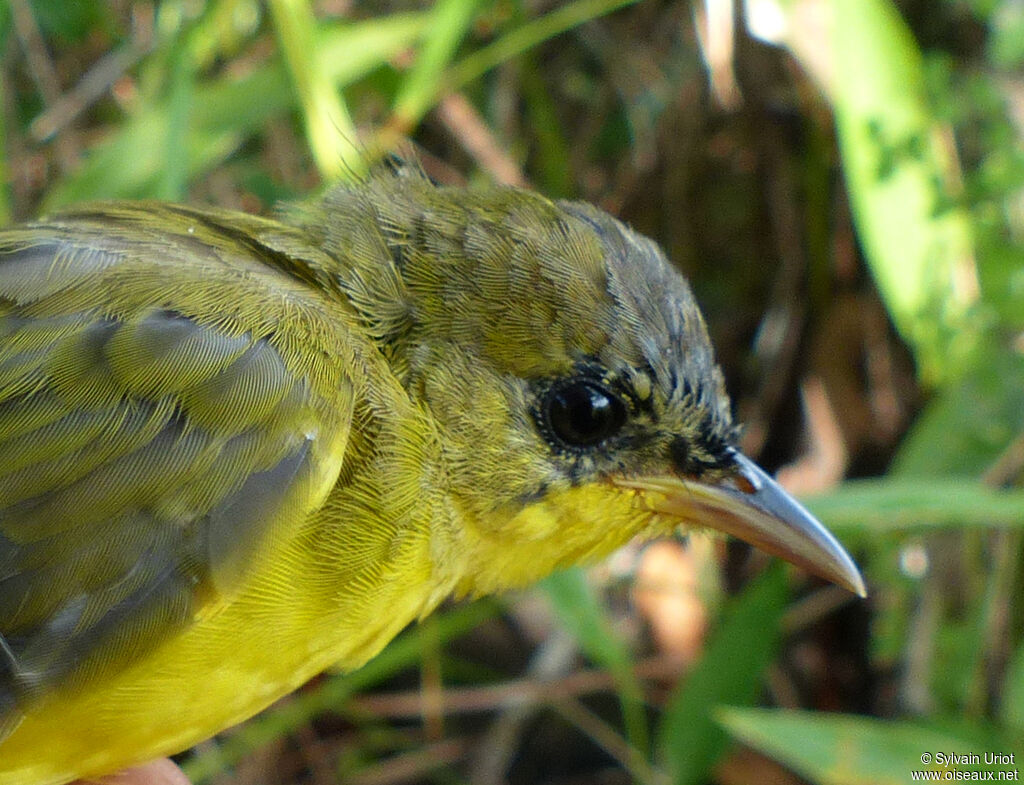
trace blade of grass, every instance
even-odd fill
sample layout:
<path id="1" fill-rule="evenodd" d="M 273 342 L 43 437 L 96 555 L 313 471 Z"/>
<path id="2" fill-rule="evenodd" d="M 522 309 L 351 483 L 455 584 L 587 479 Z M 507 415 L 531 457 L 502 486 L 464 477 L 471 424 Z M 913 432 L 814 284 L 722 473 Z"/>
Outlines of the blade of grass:
<path id="1" fill-rule="evenodd" d="M 785 573 L 778 564 L 774 566 L 727 605 L 720 625 L 696 666 L 677 687 L 666 706 L 657 743 L 659 756 L 675 785 L 696 785 L 707 780 L 709 771 L 727 747 L 728 739 L 712 718 L 712 711 L 720 704 L 750 704 L 757 698 L 763 670 L 775 655 L 780 641 L 780 624 L 785 607 L 786 591 Z"/>
<path id="2" fill-rule="evenodd" d="M 230 154 L 248 134 L 254 133 L 272 118 L 279 116 L 295 107 L 295 94 L 283 63 L 272 62 L 240 78 L 224 77 L 197 85 L 192 100 L 192 117 L 188 137 L 188 178 L 194 178 Z M 126 121 L 112 138 L 94 148 L 75 173 L 49 190 L 42 205 L 45 211 L 88 199 L 112 198 L 142 198 L 156 196 L 155 188 L 164 164 L 164 133 L 168 120 L 168 105 L 164 102 L 156 102 L 144 107 Z M 406 14 L 323 28 L 317 41 L 327 75 L 339 88 L 354 82 L 388 61 L 419 36 L 427 18 L 421 14 Z"/>
<path id="3" fill-rule="evenodd" d="M 366 173 L 366 163 L 358 147 L 356 129 L 347 108 L 341 99 L 336 86 L 325 67 L 316 36 L 316 20 L 308 0 L 269 0 L 284 59 L 299 97 L 308 141 L 318 168 L 325 180 L 334 181 L 343 178 L 357 178 Z"/>
<path id="4" fill-rule="evenodd" d="M 396 142 L 396 137 L 409 131 L 443 94 L 459 90 L 494 67 L 567 30 L 633 3 L 638 0 L 580 0 L 560 6 L 550 13 L 520 25 L 493 42 L 447 68 L 439 67 L 448 64 L 456 42 L 454 28 L 462 19 L 457 13 L 467 11 L 460 3 L 470 3 L 474 0 L 451 0 L 453 21 L 446 22 L 452 29 L 439 31 L 433 50 L 425 57 L 421 72 L 410 76 L 396 102 L 392 121 L 380 134 L 372 147 L 387 150 Z"/>
<path id="5" fill-rule="evenodd" d="M 443 0 L 435 5 L 428 28 L 429 32 L 417 54 L 415 63 L 403 81 L 393 104 L 391 127 L 399 133 L 403 134 L 414 128 L 439 97 L 438 85 L 442 82 L 444 72 L 449 66 L 458 47 L 483 0 Z"/>
<path id="6" fill-rule="evenodd" d="M 529 120 L 529 133 L 536 137 L 537 149 L 538 188 L 550 197 L 567 198 L 573 196 L 573 184 L 567 162 L 571 160 L 570 148 L 559 122 L 557 111 L 549 90 L 549 85 L 530 53 L 526 53 L 522 64 L 521 75 L 523 94 Z"/>
<path id="7" fill-rule="evenodd" d="M 525 23 L 500 37 L 492 43 L 477 50 L 451 67 L 445 76 L 445 88 L 454 91 L 462 88 L 496 66 L 566 31 L 623 7 L 634 4 L 638 0 L 577 0 L 557 7 L 548 14 Z"/>
<path id="8" fill-rule="evenodd" d="M 907 532 L 953 526 L 963 528 L 1024 527 L 1024 490 L 994 490 L 968 478 L 889 478 L 874 480 L 858 480 L 844 483 L 832 492 L 804 499 L 807 506 L 837 533 L 869 532 L 873 535 L 889 532 Z"/>
<path id="9" fill-rule="evenodd" d="M 596 663 L 608 669 L 616 682 L 623 713 L 626 736 L 634 750 L 642 757 L 647 755 L 649 750 L 649 737 L 642 689 L 633 669 L 631 655 L 620 637 L 616 635 L 596 593 L 581 569 L 570 569 L 549 576 L 541 585 L 565 629 L 573 635 L 585 653 Z"/>
<path id="10" fill-rule="evenodd" d="M 981 760 L 985 752 L 1012 752 L 1005 739 L 997 739 L 997 734 L 979 734 L 977 728 L 962 727 L 949 730 L 937 726 L 911 722 L 893 722 L 864 717 L 804 711 L 730 708 L 721 708 L 716 714 L 719 723 L 738 739 L 778 760 L 819 785 L 906 785 L 913 770 L 958 771 L 965 775 L 961 779 L 970 779 L 969 772 L 1012 771 L 1017 766 L 973 765 L 940 766 L 938 754 L 978 755 Z"/>
<path id="11" fill-rule="evenodd" d="M 890 469 L 891 474 L 903 476 L 938 476 L 947 475 L 980 476 L 1024 430 L 1024 362 L 1019 354 L 1006 350 L 979 353 L 974 371 L 939 392 L 926 406 L 903 441 Z"/>
<path id="12" fill-rule="evenodd" d="M 157 198 L 173 201 L 182 199 L 185 195 L 188 170 L 188 131 L 193 103 L 196 69 L 192 51 L 192 36 L 185 32 L 175 42 L 170 61 L 170 86 L 168 98 L 168 118 L 166 130 L 164 159 L 165 163 L 156 188 Z"/>

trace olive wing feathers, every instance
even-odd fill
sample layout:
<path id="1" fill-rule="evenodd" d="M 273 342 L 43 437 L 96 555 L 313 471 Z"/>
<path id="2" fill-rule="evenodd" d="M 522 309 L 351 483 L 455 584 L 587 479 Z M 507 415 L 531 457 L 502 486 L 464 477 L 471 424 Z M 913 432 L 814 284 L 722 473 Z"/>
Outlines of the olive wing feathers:
<path id="1" fill-rule="evenodd" d="M 47 223 L 0 232 L 0 739 L 22 712 L 54 687 L 75 687 L 129 662 L 229 599 L 276 541 L 294 533 L 311 510 L 321 505 L 340 470 L 352 410 L 351 335 L 345 332 L 344 304 L 326 293 L 293 251 L 308 250 L 281 225 L 241 216 L 260 232 L 239 232 L 234 217 L 154 205 L 108 205 L 63 216 Z"/>

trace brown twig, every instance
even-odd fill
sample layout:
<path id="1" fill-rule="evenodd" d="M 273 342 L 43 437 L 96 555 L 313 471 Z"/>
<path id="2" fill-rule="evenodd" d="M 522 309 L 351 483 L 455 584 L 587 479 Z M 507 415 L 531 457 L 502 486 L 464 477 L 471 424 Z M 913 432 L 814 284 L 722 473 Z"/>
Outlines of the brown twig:
<path id="1" fill-rule="evenodd" d="M 98 100 L 114 85 L 121 76 L 135 65 L 149 51 L 149 47 L 134 42 L 102 57 L 70 90 L 48 102 L 50 106 L 32 121 L 29 130 L 32 137 L 36 142 L 45 142 L 62 130 L 74 119 Z"/>
<path id="2" fill-rule="evenodd" d="M 473 747 L 474 739 L 460 737 L 448 739 L 404 753 L 400 753 L 347 777 L 345 781 L 348 785 L 395 785 L 399 783 L 412 781 L 425 773 L 464 758 Z"/>
<path id="3" fill-rule="evenodd" d="M 485 171 L 498 183 L 523 187 L 527 187 L 528 183 L 519 166 L 505 151 L 483 119 L 462 93 L 451 93 L 442 98 L 436 109 L 436 114 L 440 120 L 478 164 Z"/>
<path id="4" fill-rule="evenodd" d="M 650 766 L 639 751 L 632 746 L 610 725 L 575 699 L 564 699 L 548 703 L 552 709 L 574 725 L 613 758 L 632 776 L 635 781 L 644 785 L 667 785 L 670 781 L 667 774 Z"/>
<path id="5" fill-rule="evenodd" d="M 442 707 L 445 716 L 498 710 L 504 707 L 527 706 L 540 706 L 553 701 L 574 698 L 615 689 L 617 683 L 612 674 L 605 670 L 587 669 L 578 670 L 559 678 L 548 681 L 533 677 L 506 681 L 499 684 L 478 687 L 446 688 L 443 693 Z M 390 719 L 414 719 L 421 716 L 422 698 L 419 689 L 393 693 L 358 696 L 349 701 L 348 708 L 357 712 Z M 642 681 L 670 682 L 679 677 L 678 661 L 666 656 L 656 656 L 639 661 L 634 668 L 635 675 Z"/>
<path id="6" fill-rule="evenodd" d="M 31 8 L 26 0 L 11 0 L 12 21 L 27 62 L 29 72 L 46 104 L 50 106 L 59 101 L 61 92 L 60 84 Z M 78 153 L 78 145 L 71 134 L 62 134 L 55 141 L 56 148 L 61 167 L 64 171 L 68 171 L 77 163 Z"/>

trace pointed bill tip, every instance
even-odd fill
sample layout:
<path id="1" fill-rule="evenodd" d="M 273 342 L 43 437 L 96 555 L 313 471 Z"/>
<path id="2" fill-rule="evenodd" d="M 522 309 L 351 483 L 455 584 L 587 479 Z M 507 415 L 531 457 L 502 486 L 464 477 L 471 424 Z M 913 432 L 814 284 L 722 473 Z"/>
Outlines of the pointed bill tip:
<path id="1" fill-rule="evenodd" d="M 755 463 L 739 452 L 734 452 L 739 477 L 746 481 L 733 488 L 723 486 L 719 490 L 731 499 L 738 498 L 750 508 L 745 515 L 749 529 L 744 529 L 741 522 L 736 536 L 744 537 L 747 532 L 756 537 L 766 537 L 768 542 L 756 541 L 752 543 L 845 588 L 863 599 L 868 595 L 861 573 L 850 555 L 829 530 L 813 515 Z"/>
<path id="2" fill-rule="evenodd" d="M 831 533 L 807 510 L 753 462 L 738 452 L 734 452 L 735 470 L 733 477 L 713 483 L 667 476 L 615 479 L 615 485 L 640 491 L 646 504 L 654 511 L 676 518 L 681 522 L 725 532 L 836 584 L 863 598 L 867 596 L 864 581 L 853 559 Z"/>

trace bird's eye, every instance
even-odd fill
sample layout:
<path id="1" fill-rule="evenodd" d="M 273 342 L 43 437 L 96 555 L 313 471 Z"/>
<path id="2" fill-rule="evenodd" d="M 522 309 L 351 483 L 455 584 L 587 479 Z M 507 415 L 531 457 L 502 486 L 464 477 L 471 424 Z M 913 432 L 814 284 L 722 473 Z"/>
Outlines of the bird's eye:
<path id="1" fill-rule="evenodd" d="M 615 435 L 625 423 L 627 418 L 627 409 L 620 399 L 597 383 L 589 380 L 574 379 L 554 385 L 547 392 L 544 402 L 544 413 L 546 422 L 555 436 L 569 447 L 583 448 L 593 446 Z"/>

